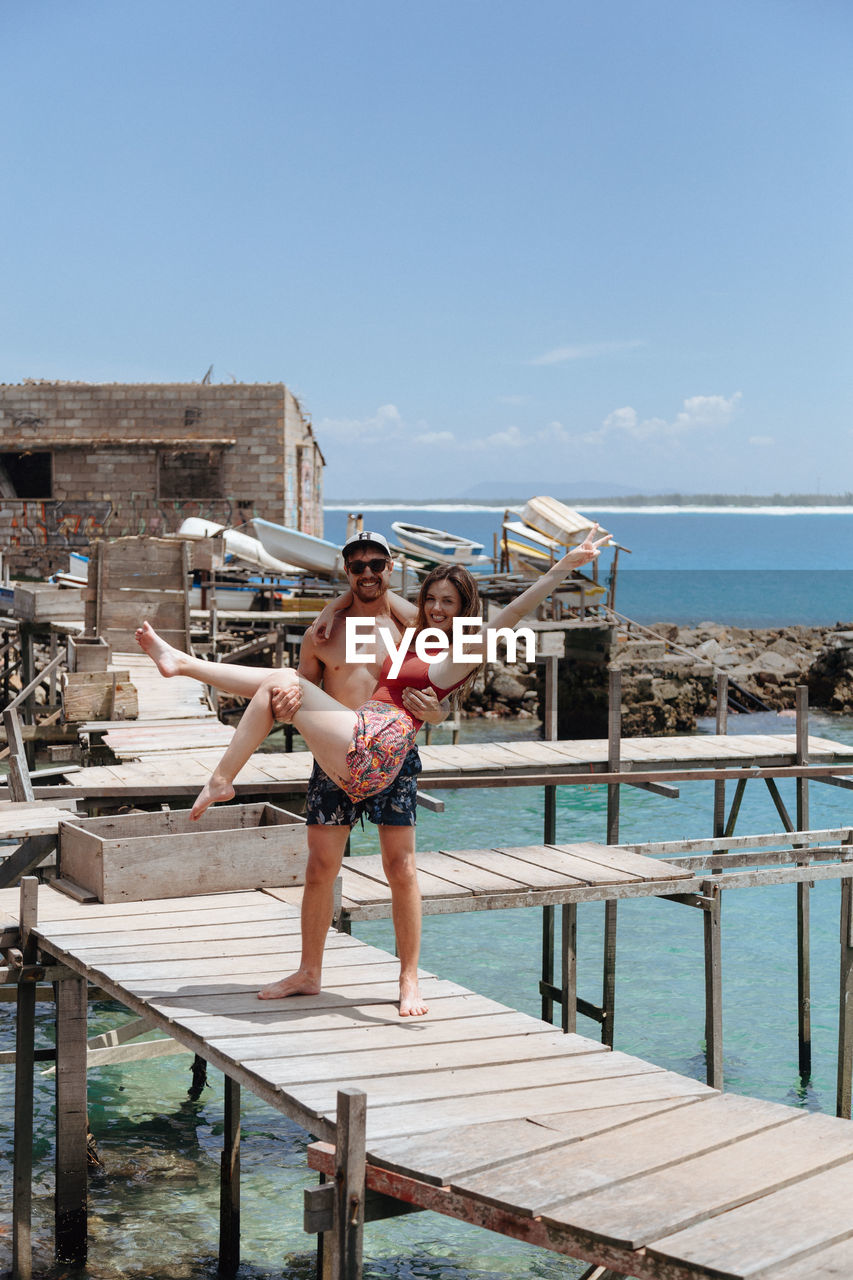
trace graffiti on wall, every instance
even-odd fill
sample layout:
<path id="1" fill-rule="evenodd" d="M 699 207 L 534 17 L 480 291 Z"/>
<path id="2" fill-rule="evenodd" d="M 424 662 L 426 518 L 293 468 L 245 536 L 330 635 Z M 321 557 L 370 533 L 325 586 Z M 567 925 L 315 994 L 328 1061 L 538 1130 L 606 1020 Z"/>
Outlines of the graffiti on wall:
<path id="1" fill-rule="evenodd" d="M 108 501 L 63 501 L 7 500 L 0 503 L 0 549 L 12 552 L 34 549 L 73 550 L 85 550 L 92 539 L 104 536 L 113 505 Z"/>

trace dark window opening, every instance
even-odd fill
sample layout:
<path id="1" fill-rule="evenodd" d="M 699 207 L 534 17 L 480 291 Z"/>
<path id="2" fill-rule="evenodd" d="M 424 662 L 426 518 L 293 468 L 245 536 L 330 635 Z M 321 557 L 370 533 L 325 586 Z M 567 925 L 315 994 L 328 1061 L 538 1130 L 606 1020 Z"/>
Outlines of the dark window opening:
<path id="1" fill-rule="evenodd" d="M 8 498 L 31 499 L 50 499 L 52 495 L 52 456 L 50 452 L 25 452 L 0 452 L 0 496 Z"/>
<path id="2" fill-rule="evenodd" d="M 223 497 L 223 454 L 218 450 L 200 452 L 185 452 L 161 451 L 158 455 L 158 496 L 162 499 L 176 499 L 199 498 L 218 499 Z"/>
<path id="3" fill-rule="evenodd" d="M 202 411 L 200 407 L 191 406 L 184 409 L 184 421 L 185 427 L 190 427 L 197 424 L 202 419 Z"/>

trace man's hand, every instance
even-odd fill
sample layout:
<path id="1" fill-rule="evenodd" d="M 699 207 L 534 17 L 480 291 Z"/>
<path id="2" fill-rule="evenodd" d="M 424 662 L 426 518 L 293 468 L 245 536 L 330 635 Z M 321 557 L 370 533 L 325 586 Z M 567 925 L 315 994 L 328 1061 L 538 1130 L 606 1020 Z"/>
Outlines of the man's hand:
<path id="1" fill-rule="evenodd" d="M 434 690 L 430 689 L 419 690 L 411 687 L 403 689 L 402 700 L 406 710 L 418 719 L 432 725 L 438 725 L 446 719 L 449 713 L 450 705 L 448 700 L 439 702 Z"/>
<path id="2" fill-rule="evenodd" d="M 298 684 L 276 687 L 271 690 L 270 699 L 272 713 L 276 722 L 285 723 L 290 723 L 302 704 L 302 691 Z"/>

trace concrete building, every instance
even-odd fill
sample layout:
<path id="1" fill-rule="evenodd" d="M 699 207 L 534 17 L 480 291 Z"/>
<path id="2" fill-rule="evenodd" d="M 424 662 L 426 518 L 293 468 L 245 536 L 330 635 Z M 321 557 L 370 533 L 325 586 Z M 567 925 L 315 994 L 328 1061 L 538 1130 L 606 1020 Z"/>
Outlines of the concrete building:
<path id="1" fill-rule="evenodd" d="M 297 398 L 282 384 L 98 384 L 28 381 L 18 385 L 0 385 L 0 549 L 13 574 L 50 572 L 67 568 L 69 550 L 86 551 L 91 538 L 135 534 L 160 535 L 177 530 L 183 519 L 193 514 L 229 526 L 243 525 L 255 515 L 322 537 L 322 455 Z"/>

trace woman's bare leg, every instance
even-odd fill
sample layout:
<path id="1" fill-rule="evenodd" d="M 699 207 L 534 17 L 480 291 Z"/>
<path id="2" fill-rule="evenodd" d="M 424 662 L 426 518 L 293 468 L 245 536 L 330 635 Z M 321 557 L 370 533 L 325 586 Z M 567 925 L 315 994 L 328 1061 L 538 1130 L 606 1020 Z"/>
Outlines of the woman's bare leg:
<path id="1" fill-rule="evenodd" d="M 290 667 L 271 673 L 265 673 L 263 681 L 251 700 L 238 725 L 232 740 L 192 808 L 191 817 L 197 820 L 210 804 L 229 800 L 234 796 L 233 780 L 268 734 L 274 722 L 270 700 L 272 689 L 299 682 L 303 701 L 293 721 L 315 758 L 324 770 L 338 782 L 348 782 L 350 777 L 346 757 L 357 719 L 355 712 L 339 703 L 310 682 L 300 677 Z"/>
<path id="2" fill-rule="evenodd" d="M 250 698 L 257 692 L 266 677 L 271 674 L 271 668 L 212 662 L 195 657 L 175 648 L 162 639 L 146 620 L 136 632 L 136 640 L 140 647 L 155 663 L 163 676 L 170 677 L 178 675 L 192 678 L 228 694 Z"/>

